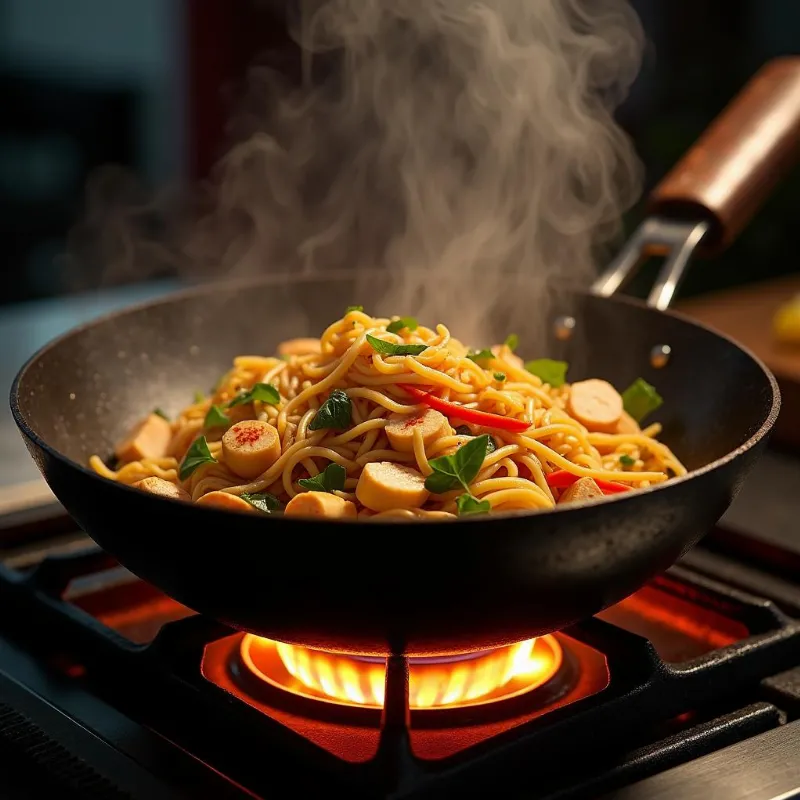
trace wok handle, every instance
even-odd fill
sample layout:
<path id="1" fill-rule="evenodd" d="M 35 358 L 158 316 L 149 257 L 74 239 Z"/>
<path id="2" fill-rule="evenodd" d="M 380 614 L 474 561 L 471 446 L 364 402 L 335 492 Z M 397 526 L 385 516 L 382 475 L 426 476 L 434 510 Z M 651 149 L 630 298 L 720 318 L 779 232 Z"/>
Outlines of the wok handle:
<path id="1" fill-rule="evenodd" d="M 697 248 L 701 253 L 712 255 L 720 252 L 736 238 L 771 193 L 775 186 L 800 157 L 800 57 L 780 57 L 764 65 L 714 121 L 689 151 L 650 194 L 648 212 L 653 215 L 708 221 L 710 227 Z"/>
<path id="2" fill-rule="evenodd" d="M 796 163 L 800 154 L 800 57 L 782 57 L 769 62 L 757 72 L 740 93 L 721 113 L 691 149 L 650 194 L 648 216 L 608 267 L 593 284 L 592 293 L 605 297 L 612 296 L 632 276 L 645 256 L 666 255 L 666 260 L 647 299 L 648 305 L 661 311 L 668 308 L 684 276 L 690 257 L 695 253 L 713 255 L 725 249 L 737 236 L 777 184 Z"/>

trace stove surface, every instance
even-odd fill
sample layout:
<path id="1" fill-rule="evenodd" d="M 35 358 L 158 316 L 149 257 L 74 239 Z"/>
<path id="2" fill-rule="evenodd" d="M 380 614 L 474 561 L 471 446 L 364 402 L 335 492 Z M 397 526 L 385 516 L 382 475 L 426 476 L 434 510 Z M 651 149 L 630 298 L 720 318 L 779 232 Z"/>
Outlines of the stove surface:
<path id="1" fill-rule="evenodd" d="M 717 530 L 665 575 L 596 618 L 556 635 L 555 648 L 563 657 L 537 688 L 526 689 L 526 676 L 516 675 L 491 702 L 461 707 L 409 708 L 409 666 L 403 658 L 390 658 L 380 674 L 384 706 L 362 707 L 325 672 L 311 689 L 281 666 L 274 644 L 260 644 L 263 669 L 283 669 L 283 684 L 257 679 L 242 657 L 242 634 L 191 612 L 131 575 L 93 545 L 62 513 L 35 513 L 0 527 L 0 714 L 0 798 L 44 796 L 92 798 L 257 798 L 345 793 L 349 798 L 516 797 L 568 800 L 572 798 L 748 798 L 754 800 L 800 796 L 800 618 L 797 554 L 727 531 Z"/>

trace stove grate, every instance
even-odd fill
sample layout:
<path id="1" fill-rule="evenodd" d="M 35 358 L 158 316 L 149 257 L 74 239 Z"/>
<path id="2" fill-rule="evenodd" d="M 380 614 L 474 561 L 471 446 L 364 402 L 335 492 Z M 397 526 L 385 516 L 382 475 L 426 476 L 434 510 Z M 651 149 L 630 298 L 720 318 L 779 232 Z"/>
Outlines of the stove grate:
<path id="1" fill-rule="evenodd" d="M 95 689 L 118 704 L 127 702 L 115 688 L 123 678 L 148 686 L 124 711 L 139 719 L 253 791 L 268 794 L 273 787 L 261 768 L 263 749 L 280 749 L 283 766 L 296 775 L 296 792 L 314 791 L 320 775 L 327 790 L 348 790 L 351 796 L 423 797 L 454 793 L 467 798 L 498 791 L 498 775 L 513 775 L 520 767 L 533 772 L 544 797 L 579 797 L 586 788 L 605 791 L 609 785 L 642 777 L 784 723 L 784 712 L 752 695 L 763 679 L 789 672 L 800 662 L 800 625 L 770 602 L 682 566 L 657 581 L 660 589 L 742 621 L 750 636 L 682 663 L 665 663 L 647 640 L 599 618 L 586 621 L 564 633 L 606 654 L 611 680 L 607 689 L 504 732 L 455 755 L 433 763 L 420 760 L 413 753 L 409 739 L 408 670 L 404 657 L 391 657 L 387 662 L 386 696 L 376 757 L 366 763 L 348 764 L 203 679 L 199 669 L 205 647 L 235 631 L 196 614 L 164 625 L 151 643 L 135 644 L 61 598 L 72 583 L 114 566 L 113 560 L 93 548 L 84 552 L 50 557 L 23 573 L 0 566 L 0 602 L 15 608 L 18 637 L 29 636 L 30 627 L 48 630 L 48 645 L 75 655 Z M 675 734 L 643 742 L 643 737 L 667 721 L 702 707 L 727 709 Z M 563 789 L 564 771 L 558 764 L 565 752 L 579 753 L 587 774 L 571 775 L 571 789 Z M 600 779 L 592 767 L 611 758 L 620 764 Z"/>

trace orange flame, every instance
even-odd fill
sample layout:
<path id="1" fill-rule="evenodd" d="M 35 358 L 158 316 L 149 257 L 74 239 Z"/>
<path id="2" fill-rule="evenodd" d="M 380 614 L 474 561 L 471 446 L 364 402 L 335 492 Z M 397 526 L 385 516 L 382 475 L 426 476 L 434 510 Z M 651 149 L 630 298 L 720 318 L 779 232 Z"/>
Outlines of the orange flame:
<path id="1" fill-rule="evenodd" d="M 531 639 L 507 647 L 449 658 L 411 658 L 409 664 L 409 698 L 411 708 L 422 709 L 452 707 L 477 704 L 535 688 L 547 682 L 558 672 L 562 661 L 561 647 L 553 636 Z M 348 705 L 381 708 L 384 700 L 385 662 L 381 659 L 369 659 L 327 652 L 247 635 L 242 639 L 241 656 L 249 671 L 269 683 L 281 683 L 283 688 Z M 265 672 L 260 666 L 269 662 L 266 651 L 277 652 L 282 665 L 298 686 L 292 687 Z"/>

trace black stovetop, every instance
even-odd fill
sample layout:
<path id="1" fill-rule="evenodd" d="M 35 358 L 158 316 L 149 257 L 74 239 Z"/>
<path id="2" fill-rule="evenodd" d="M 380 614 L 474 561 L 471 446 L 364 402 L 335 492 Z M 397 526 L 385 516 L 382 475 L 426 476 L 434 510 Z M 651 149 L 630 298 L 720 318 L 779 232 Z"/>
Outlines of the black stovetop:
<path id="1" fill-rule="evenodd" d="M 63 516 L 38 518 L 26 527 L 21 519 L 0 533 L 0 793 L 3 800 L 38 796 L 115 799 L 318 797 L 339 793 L 349 797 L 517 797 L 568 800 L 579 797 L 656 798 L 771 798 L 800 796 L 800 561 L 796 553 L 718 529 L 671 570 L 616 607 L 556 637 L 567 656 L 555 682 L 500 702 L 459 711 L 407 711 L 407 666 L 402 658 L 388 661 L 384 710 L 337 707 L 277 690 L 251 691 L 235 665 L 241 634 L 187 610 L 131 576 L 98 549 Z"/>

